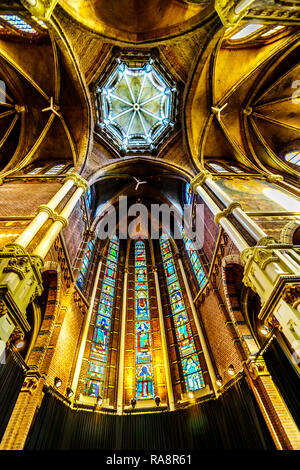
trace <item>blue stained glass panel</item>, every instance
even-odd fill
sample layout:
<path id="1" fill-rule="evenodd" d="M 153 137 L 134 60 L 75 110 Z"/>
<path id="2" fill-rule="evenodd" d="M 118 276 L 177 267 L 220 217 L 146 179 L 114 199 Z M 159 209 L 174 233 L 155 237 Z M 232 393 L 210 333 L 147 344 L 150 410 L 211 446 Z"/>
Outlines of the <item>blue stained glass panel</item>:
<path id="1" fill-rule="evenodd" d="M 186 387 L 188 391 L 195 391 L 203 388 L 205 384 L 196 351 L 194 339 L 192 333 L 191 326 L 189 321 L 183 296 L 177 274 L 170 243 L 166 236 L 162 235 L 160 239 L 160 245 L 169 297 L 174 323 L 175 331 Z"/>
<path id="2" fill-rule="evenodd" d="M 87 249 L 84 256 L 80 272 L 77 279 L 77 286 L 82 290 L 84 286 L 86 279 L 90 262 L 91 261 L 95 245 L 95 241 L 93 240 L 88 243 Z"/>
<path id="3" fill-rule="evenodd" d="M 147 265 L 145 245 L 142 241 L 135 242 L 135 338 L 136 360 L 136 399 L 147 399 L 154 398 L 154 380 L 152 362 L 152 354 L 151 331 L 148 292 L 148 288 Z"/>
<path id="4" fill-rule="evenodd" d="M 185 188 L 185 203 L 187 204 L 191 204 L 193 196 L 193 194 L 190 183 L 186 183 Z"/>
<path id="5" fill-rule="evenodd" d="M 107 258 L 104 270 L 104 274 L 93 335 L 90 355 L 89 366 L 86 382 L 85 393 L 88 395 L 98 397 L 103 395 L 105 379 L 106 365 L 111 329 L 111 319 L 113 307 L 117 269 L 119 250 L 119 241 L 115 236 L 109 243 L 107 254 Z M 98 371 L 95 375 L 95 370 Z"/>

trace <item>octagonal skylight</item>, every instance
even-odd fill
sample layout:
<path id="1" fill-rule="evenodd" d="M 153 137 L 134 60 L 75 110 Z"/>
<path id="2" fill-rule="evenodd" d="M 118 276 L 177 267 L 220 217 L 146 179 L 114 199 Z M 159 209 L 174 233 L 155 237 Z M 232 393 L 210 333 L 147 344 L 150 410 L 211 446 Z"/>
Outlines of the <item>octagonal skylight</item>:
<path id="1" fill-rule="evenodd" d="M 119 149 L 125 152 L 132 150 L 151 151 L 156 147 L 163 137 L 167 135 L 174 125 L 173 112 L 176 89 L 169 79 L 149 61 L 139 67 L 129 67 L 125 62 L 121 61 L 102 85 L 98 87 L 97 93 L 99 98 L 100 112 L 99 122 L 100 132 L 110 139 Z"/>

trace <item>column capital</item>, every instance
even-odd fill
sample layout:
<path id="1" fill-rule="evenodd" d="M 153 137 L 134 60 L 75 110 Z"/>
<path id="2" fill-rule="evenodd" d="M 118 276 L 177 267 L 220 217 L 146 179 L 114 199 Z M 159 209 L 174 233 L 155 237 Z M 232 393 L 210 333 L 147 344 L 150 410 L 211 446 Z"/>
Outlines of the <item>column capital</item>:
<path id="1" fill-rule="evenodd" d="M 243 1 L 235 0 L 216 0 L 214 5 L 215 9 L 219 16 L 224 26 L 228 27 L 235 26 L 239 23 L 244 16 L 248 13 L 250 7 L 254 0 Z"/>
<path id="2" fill-rule="evenodd" d="M 283 176 L 274 174 L 267 174 L 266 176 L 266 180 L 269 182 L 274 183 L 282 181 L 284 181 L 284 180 Z"/>
<path id="3" fill-rule="evenodd" d="M 55 212 L 47 205 L 40 205 L 37 210 L 37 214 L 41 213 L 39 212 L 44 212 L 48 214 L 50 218 L 54 218 Z"/>
<path id="4" fill-rule="evenodd" d="M 250 360 L 246 362 L 246 366 L 249 372 L 250 376 L 254 381 L 258 379 L 259 377 L 264 376 L 269 376 L 269 372 L 267 368 L 266 364 L 264 360 L 261 356 L 258 357 Z"/>
<path id="5" fill-rule="evenodd" d="M 231 202 L 228 206 L 228 207 L 221 211 L 216 214 L 214 218 L 215 223 L 219 225 L 220 221 L 220 220 L 222 217 L 226 217 L 226 218 L 232 213 L 234 209 L 241 208 L 241 204 L 237 202 Z"/>
<path id="6" fill-rule="evenodd" d="M 50 17 L 58 1 L 59 0 L 21 0 L 21 2 L 25 8 L 27 8 L 32 15 L 42 20 L 49 20 Z"/>
<path id="7" fill-rule="evenodd" d="M 63 227 L 61 228 L 66 228 L 68 225 L 68 220 L 67 218 L 56 213 L 53 214 L 53 220 L 56 222 L 57 221 L 61 223 Z"/>
<path id="8" fill-rule="evenodd" d="M 0 252 L 0 290 L 3 298 L 8 306 L 8 312 L 14 324 L 19 326 L 22 331 L 30 331 L 30 326 L 26 317 L 26 309 L 29 303 L 33 301 L 36 296 L 40 296 L 43 290 L 43 283 L 41 274 L 44 266 L 44 261 L 38 256 L 29 254 L 23 246 L 16 244 L 7 244 Z"/>
<path id="9" fill-rule="evenodd" d="M 205 182 L 206 179 L 209 178 L 213 179 L 213 175 L 207 170 L 204 169 L 195 176 L 190 182 L 192 190 L 196 193 L 198 192 L 196 190 L 198 186 L 202 186 Z"/>
<path id="10" fill-rule="evenodd" d="M 70 173 L 66 176 L 65 181 L 72 180 L 74 183 L 78 188 L 82 188 L 85 193 L 87 191 L 89 186 L 87 181 L 81 176 L 77 173 L 73 172 L 71 173 Z"/>

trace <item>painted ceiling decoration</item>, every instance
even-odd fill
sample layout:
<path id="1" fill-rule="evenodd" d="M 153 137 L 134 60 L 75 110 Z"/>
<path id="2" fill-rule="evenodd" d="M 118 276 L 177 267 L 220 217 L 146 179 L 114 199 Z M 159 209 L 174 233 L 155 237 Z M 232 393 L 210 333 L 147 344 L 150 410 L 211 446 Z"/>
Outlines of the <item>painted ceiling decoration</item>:
<path id="1" fill-rule="evenodd" d="M 129 62 L 119 59 L 109 74 L 103 73 L 104 79 L 99 82 L 96 92 L 96 99 L 98 115 L 98 127 L 100 136 L 110 141 L 112 145 L 123 153 L 132 152 L 150 152 L 156 149 L 159 145 L 171 132 L 175 123 L 176 101 L 177 89 L 169 74 L 165 74 L 163 68 L 157 66 L 157 61 L 150 59 L 143 63 L 137 62 Z"/>

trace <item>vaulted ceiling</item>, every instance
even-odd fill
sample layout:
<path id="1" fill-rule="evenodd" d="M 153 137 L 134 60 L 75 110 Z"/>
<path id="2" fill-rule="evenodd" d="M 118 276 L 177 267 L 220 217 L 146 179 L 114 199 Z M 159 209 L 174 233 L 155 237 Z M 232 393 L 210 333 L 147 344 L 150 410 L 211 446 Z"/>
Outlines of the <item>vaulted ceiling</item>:
<path id="1" fill-rule="evenodd" d="M 119 165 L 119 173 L 125 172 L 123 161 L 134 157 L 123 156 L 98 139 L 94 129 L 97 116 L 95 104 L 95 87 L 114 57 L 116 48 L 138 51 L 156 50 L 160 61 L 173 77 L 179 89 L 178 119 L 180 126 L 159 148 L 158 153 L 142 157 L 181 170 L 187 178 L 198 172 L 206 162 L 216 159 L 238 162 L 249 168 L 276 172 L 295 173 L 282 159 L 283 150 L 299 139 L 299 108 L 292 101 L 293 86 L 299 75 L 299 30 L 297 26 L 286 26 L 272 35 L 250 41 L 246 38 L 236 43 L 228 39 L 228 33 L 213 9 L 213 1 L 197 2 L 181 0 L 152 0 L 147 2 L 128 0 L 109 2 L 105 0 L 60 0 L 49 22 L 43 40 L 29 40 L 0 32 L 1 77 L 5 79 L 13 111 L 0 119 L 0 152 L 2 170 L 9 171 L 46 160 L 64 160 L 74 164 L 83 176 L 94 181 L 110 169 Z M 44 110 L 51 106 L 51 97 L 57 106 L 55 114 Z M 18 2 L 14 13 L 27 14 Z M 1 147 L 1 139 L 8 133 L 10 138 Z M 16 111 L 15 104 L 24 106 L 26 111 Z M 219 116 L 216 110 L 224 107 Z M 6 111 L 1 107 L 0 116 Z M 135 164 L 134 171 L 140 172 Z"/>

